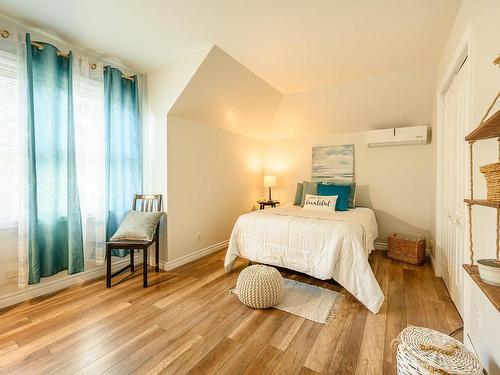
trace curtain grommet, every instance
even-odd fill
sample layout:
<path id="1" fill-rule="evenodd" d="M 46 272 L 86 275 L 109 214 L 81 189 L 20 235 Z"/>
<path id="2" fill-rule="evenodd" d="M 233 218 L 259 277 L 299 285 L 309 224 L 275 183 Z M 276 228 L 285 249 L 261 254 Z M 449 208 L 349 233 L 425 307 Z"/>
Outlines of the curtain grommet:
<path id="1" fill-rule="evenodd" d="M 91 69 L 94 70 L 97 68 L 97 64 L 95 63 L 91 63 L 90 66 Z"/>
<path id="2" fill-rule="evenodd" d="M 0 35 L 4 38 L 8 38 L 10 35 L 9 31 L 8 30 L 5 30 L 1 31 Z"/>

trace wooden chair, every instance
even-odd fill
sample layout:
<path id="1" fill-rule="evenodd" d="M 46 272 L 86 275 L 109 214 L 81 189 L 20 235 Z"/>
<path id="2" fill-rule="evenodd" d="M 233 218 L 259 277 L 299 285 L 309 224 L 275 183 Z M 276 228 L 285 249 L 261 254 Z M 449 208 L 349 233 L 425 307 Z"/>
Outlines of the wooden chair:
<path id="1" fill-rule="evenodd" d="M 134 262 L 134 249 L 143 249 L 143 287 L 147 289 L 148 283 L 147 275 L 148 269 L 148 248 L 155 242 L 155 271 L 159 273 L 159 224 L 158 224 L 153 237 L 151 241 L 142 240 L 128 241 L 107 241 L 106 246 L 106 287 L 111 288 L 111 279 L 114 277 L 130 268 L 131 272 L 135 271 Z M 135 194 L 133 199 L 132 210 L 138 210 L 139 204 L 140 202 L 140 212 L 161 212 L 162 202 L 162 194 L 152 195 L 139 195 Z M 116 249 L 128 250 L 130 254 L 130 264 L 112 274 L 111 271 L 111 252 Z"/>

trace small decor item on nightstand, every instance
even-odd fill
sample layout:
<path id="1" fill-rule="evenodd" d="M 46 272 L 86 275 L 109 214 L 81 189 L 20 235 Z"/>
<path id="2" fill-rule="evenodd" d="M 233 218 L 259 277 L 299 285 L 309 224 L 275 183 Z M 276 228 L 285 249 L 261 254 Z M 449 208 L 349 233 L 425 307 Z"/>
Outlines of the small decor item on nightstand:
<path id="1" fill-rule="evenodd" d="M 395 233 L 392 235 L 388 236 L 387 255 L 389 258 L 402 261 L 416 265 L 420 265 L 425 260 L 426 246 L 425 238 L 420 235 L 404 233 Z"/>
<path id="2" fill-rule="evenodd" d="M 397 370 L 397 375 L 414 375 L 449 374 L 478 375 L 483 373 L 483 368 L 477 356 L 470 352 L 463 344 L 451 337 L 440 332 L 426 328 L 411 326 L 404 329 L 392 343 L 393 350 L 396 350 Z"/>

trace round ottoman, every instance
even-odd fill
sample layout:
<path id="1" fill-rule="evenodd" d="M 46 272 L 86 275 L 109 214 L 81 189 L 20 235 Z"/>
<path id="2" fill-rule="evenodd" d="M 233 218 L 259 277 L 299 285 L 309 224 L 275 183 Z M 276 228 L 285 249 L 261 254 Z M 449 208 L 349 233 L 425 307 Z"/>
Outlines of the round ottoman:
<path id="1" fill-rule="evenodd" d="M 239 275 L 236 286 L 236 290 L 239 300 L 245 305 L 252 308 L 261 309 L 271 308 L 279 303 L 283 294 L 283 279 L 278 270 L 272 267 L 261 265 L 253 265 L 244 269 Z"/>

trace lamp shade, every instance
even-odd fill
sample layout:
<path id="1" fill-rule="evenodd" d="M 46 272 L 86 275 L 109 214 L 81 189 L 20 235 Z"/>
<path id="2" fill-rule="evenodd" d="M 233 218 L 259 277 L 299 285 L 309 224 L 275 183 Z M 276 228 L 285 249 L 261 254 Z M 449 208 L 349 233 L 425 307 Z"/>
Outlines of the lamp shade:
<path id="1" fill-rule="evenodd" d="M 275 187 L 276 185 L 276 176 L 264 176 L 264 187 Z"/>

